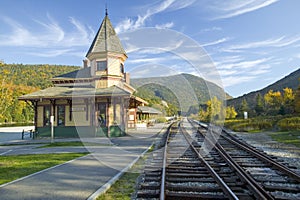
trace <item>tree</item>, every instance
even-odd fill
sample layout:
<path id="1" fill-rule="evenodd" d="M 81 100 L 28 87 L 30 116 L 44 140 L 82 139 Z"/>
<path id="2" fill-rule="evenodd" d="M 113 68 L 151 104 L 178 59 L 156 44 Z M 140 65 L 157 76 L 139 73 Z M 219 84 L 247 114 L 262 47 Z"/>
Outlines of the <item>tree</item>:
<path id="1" fill-rule="evenodd" d="M 202 108 L 200 109 L 199 114 L 200 120 L 206 121 L 224 119 L 225 115 L 225 110 L 221 101 L 216 98 L 218 97 L 214 96 L 212 99 L 207 101 L 206 104 L 206 111 Z"/>
<path id="2" fill-rule="evenodd" d="M 237 114 L 237 112 L 236 112 L 234 107 L 233 106 L 230 106 L 226 107 L 226 117 L 224 118 L 228 119 L 232 119 L 236 118 Z"/>
<path id="3" fill-rule="evenodd" d="M 222 102 L 218 100 L 216 96 L 215 95 L 212 99 L 207 102 L 209 117 L 211 119 L 217 120 L 223 118 L 224 116 L 223 112 L 221 111 L 223 110 L 222 107 Z"/>
<path id="4" fill-rule="evenodd" d="M 284 92 L 283 95 L 283 101 L 285 105 L 289 105 L 290 104 L 294 101 L 295 97 L 295 96 L 292 89 L 290 88 L 284 88 L 283 91 Z"/>
<path id="5" fill-rule="evenodd" d="M 283 105 L 281 107 L 280 112 L 281 110 L 280 114 L 292 114 L 294 111 L 294 105 L 295 95 L 292 89 L 290 88 L 284 88 L 283 91 Z"/>
<path id="6" fill-rule="evenodd" d="M 238 110 L 239 116 L 243 116 L 244 114 L 244 112 L 249 112 L 249 108 L 247 100 L 244 98 L 242 101 L 242 102 Z"/>
<path id="7" fill-rule="evenodd" d="M 259 92 L 256 97 L 256 103 L 255 110 L 258 115 L 261 115 L 264 111 L 264 100 L 261 94 Z"/>
<path id="8" fill-rule="evenodd" d="M 294 104 L 295 111 L 298 113 L 300 113 L 300 83 L 299 85 L 295 95 Z M 300 79 L 299 80 L 300 82 Z"/>
<path id="9" fill-rule="evenodd" d="M 281 95 L 280 91 L 278 91 L 274 92 L 273 90 L 269 90 L 264 96 L 265 104 L 266 104 L 267 112 L 270 115 L 275 115 L 279 113 L 279 110 L 283 110 L 281 108 L 283 104 L 283 99 Z"/>

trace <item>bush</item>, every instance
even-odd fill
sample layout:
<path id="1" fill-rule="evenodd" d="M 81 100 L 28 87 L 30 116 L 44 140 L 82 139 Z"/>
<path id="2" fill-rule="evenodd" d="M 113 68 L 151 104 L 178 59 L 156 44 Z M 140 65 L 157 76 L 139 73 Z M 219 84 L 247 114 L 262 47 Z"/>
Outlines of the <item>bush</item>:
<path id="1" fill-rule="evenodd" d="M 232 126 L 232 129 L 235 131 L 246 132 L 253 131 L 268 130 L 272 128 L 272 123 L 265 121 L 252 121 L 254 122 L 250 122 L 240 123 Z"/>
<path id="2" fill-rule="evenodd" d="M 263 117 L 265 118 L 256 118 L 244 119 L 226 120 L 225 123 L 225 127 L 231 129 L 235 131 L 247 132 L 252 131 L 257 131 L 268 130 L 272 129 L 276 121 L 276 119 L 272 118 L 267 118 Z"/>
<path id="3" fill-rule="evenodd" d="M 285 131 L 296 130 L 300 130 L 300 117 L 290 117 L 292 118 L 287 118 L 280 120 L 277 122 L 277 127 L 280 129 L 278 130 Z"/>
<path id="4" fill-rule="evenodd" d="M 163 123 L 167 122 L 166 118 L 164 117 L 159 117 L 155 119 L 155 122 L 158 123 Z"/>

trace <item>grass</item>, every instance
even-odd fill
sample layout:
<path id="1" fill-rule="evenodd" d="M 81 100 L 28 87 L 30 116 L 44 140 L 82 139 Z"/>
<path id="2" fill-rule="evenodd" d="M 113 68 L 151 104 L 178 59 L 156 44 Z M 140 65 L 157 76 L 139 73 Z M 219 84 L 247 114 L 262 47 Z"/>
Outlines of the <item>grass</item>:
<path id="1" fill-rule="evenodd" d="M 6 183 L 42 170 L 56 165 L 61 164 L 73 159 L 86 155 L 88 153 L 66 153 L 62 154 L 49 154 L 27 155 L 16 155 L 4 156 L 0 156 L 0 185 Z"/>
<path id="2" fill-rule="evenodd" d="M 139 173 L 135 173 L 127 172 L 123 174 L 122 178 L 115 182 L 111 188 L 104 194 L 100 195 L 97 199 L 98 200 L 130 200 L 131 198 L 132 193 L 135 191 L 135 186 L 136 182 L 135 182 L 139 175 Z"/>
<path id="3" fill-rule="evenodd" d="M 289 131 L 285 132 L 273 132 L 268 134 L 272 137 L 273 141 L 274 140 L 278 142 L 289 144 L 295 145 L 295 146 L 300 148 L 300 131 Z"/>
<path id="4" fill-rule="evenodd" d="M 134 165 L 134 166 L 121 176 L 121 178 L 115 182 L 107 192 L 97 197 L 97 200 L 129 200 L 131 199 L 131 195 L 135 192 L 136 182 L 137 179 L 142 171 L 148 156 L 146 153 L 145 156 L 141 157 Z M 154 149 L 154 145 L 152 145 L 148 151 L 148 153 L 152 152 Z"/>

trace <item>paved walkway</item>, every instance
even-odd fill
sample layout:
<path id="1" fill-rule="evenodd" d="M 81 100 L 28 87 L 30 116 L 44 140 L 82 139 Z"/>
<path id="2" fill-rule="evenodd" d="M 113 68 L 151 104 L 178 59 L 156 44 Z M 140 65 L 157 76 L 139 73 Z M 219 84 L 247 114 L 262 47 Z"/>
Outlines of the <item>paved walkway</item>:
<path id="1" fill-rule="evenodd" d="M 20 127 L 0 127 L 0 144 L 10 143 L 15 142 L 22 142 L 22 134 L 21 134 L 24 129 L 26 131 L 31 130 L 35 127 L 31 126 L 24 126 Z M 29 136 L 30 135 L 26 135 L 24 139 L 26 140 L 30 139 Z"/>
<path id="2" fill-rule="evenodd" d="M 150 129 L 130 132 L 130 136 L 110 139 L 104 138 L 88 138 L 87 140 L 97 141 L 104 145 L 80 147 L 41 148 L 37 149 L 38 144 L 11 146 L 5 146 L 0 148 L 0 152 L 7 151 L 4 155 L 29 153 L 58 153 L 62 151 L 71 152 L 89 151 L 91 154 L 37 173 L 16 181 L 0 186 L 0 199 L 86 199 L 130 164 L 148 148 L 155 139 L 155 135 L 161 130 L 162 126 L 158 125 Z"/>

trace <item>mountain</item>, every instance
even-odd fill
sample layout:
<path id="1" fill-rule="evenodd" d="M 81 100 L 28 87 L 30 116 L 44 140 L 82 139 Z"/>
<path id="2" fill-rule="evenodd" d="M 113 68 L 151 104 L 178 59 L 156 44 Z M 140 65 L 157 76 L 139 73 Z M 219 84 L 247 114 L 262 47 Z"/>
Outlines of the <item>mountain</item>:
<path id="1" fill-rule="evenodd" d="M 205 104 L 211 97 L 215 96 L 221 99 L 227 98 L 225 99 L 231 98 L 231 96 L 224 92 L 222 88 L 212 82 L 206 81 L 202 78 L 189 74 L 180 74 L 171 76 L 161 77 L 141 78 L 131 79 L 131 85 L 137 89 L 137 95 L 147 100 L 152 99 L 158 99 L 163 100 L 180 108 L 181 108 L 181 111 L 186 112 L 190 110 L 192 105 L 193 106 L 199 107 L 199 104 Z"/>
<path id="2" fill-rule="evenodd" d="M 227 100 L 227 105 L 231 105 L 236 107 L 242 104 L 243 99 L 247 99 L 246 100 L 250 108 L 254 108 L 256 104 L 256 97 L 259 92 L 262 96 L 266 94 L 269 90 L 278 91 L 283 91 L 283 89 L 287 87 L 293 89 L 293 91 L 296 91 L 298 87 L 299 83 L 300 73 L 300 67 L 299 69 L 295 71 L 281 79 L 270 85 L 260 90 L 255 91 L 245 94 L 242 96 L 235 98 Z"/>

